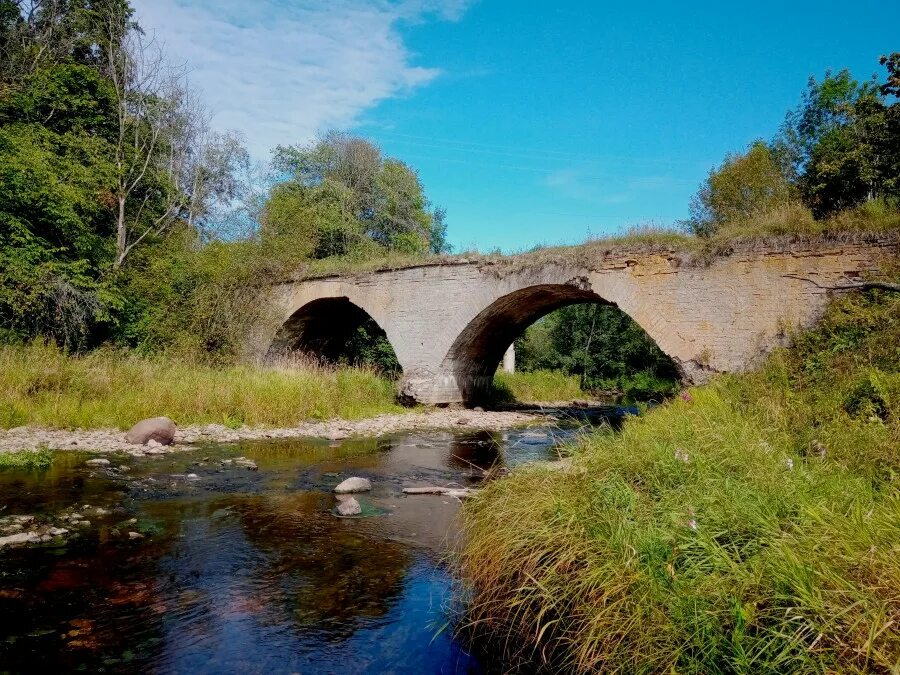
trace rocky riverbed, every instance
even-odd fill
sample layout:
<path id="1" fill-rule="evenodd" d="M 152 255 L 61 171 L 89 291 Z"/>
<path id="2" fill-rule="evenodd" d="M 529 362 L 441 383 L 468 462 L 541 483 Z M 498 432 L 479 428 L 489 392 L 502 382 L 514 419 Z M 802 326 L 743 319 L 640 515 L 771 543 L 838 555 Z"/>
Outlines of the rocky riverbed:
<path id="1" fill-rule="evenodd" d="M 229 443 L 250 440 L 304 438 L 323 438 L 335 441 L 357 436 L 377 436 L 402 431 L 449 428 L 495 431 L 536 424 L 553 424 L 557 419 L 550 413 L 440 409 L 430 411 L 383 415 L 358 421 L 336 420 L 302 423 L 295 427 L 281 428 L 241 427 L 234 429 L 218 424 L 192 425 L 176 430 L 174 445 L 164 446 L 152 442 L 148 445 L 135 445 L 126 441 L 124 431 L 113 429 L 85 430 L 65 430 L 26 426 L 0 431 L 0 453 L 43 448 L 54 450 L 88 450 L 102 452 L 126 452 L 135 456 L 164 454 L 208 443 Z"/>

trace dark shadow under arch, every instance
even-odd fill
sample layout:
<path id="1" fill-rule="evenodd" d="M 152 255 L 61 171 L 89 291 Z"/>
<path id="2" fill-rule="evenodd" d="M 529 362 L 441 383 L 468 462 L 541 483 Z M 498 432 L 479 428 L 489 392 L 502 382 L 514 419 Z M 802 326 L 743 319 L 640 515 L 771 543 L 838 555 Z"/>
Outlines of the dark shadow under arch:
<path id="1" fill-rule="evenodd" d="M 278 330 L 267 355 L 272 359 L 296 353 L 300 353 L 317 359 L 324 363 L 359 366 L 367 364 L 393 376 L 399 374 L 400 368 L 396 355 L 384 331 L 367 312 L 345 297 L 317 299 L 299 308 Z"/>

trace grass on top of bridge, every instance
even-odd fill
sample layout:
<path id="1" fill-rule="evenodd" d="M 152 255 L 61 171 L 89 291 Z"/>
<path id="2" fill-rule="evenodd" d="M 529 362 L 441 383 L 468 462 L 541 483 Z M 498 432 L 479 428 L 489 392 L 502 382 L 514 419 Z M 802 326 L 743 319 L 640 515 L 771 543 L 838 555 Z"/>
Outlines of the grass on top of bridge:
<path id="1" fill-rule="evenodd" d="M 821 326 L 799 338 L 794 349 L 776 352 L 759 373 L 720 377 L 626 423 L 621 433 L 601 432 L 586 437 L 575 447 L 569 468 L 527 467 L 491 484 L 465 507 L 465 547 L 457 562 L 472 592 L 468 629 L 498 636 L 507 657 L 545 658 L 560 672 L 895 672 L 900 666 L 900 339 L 900 294 L 875 290 L 835 300 Z"/>
<path id="2" fill-rule="evenodd" d="M 499 270 L 514 271 L 525 267 L 553 262 L 567 262 L 577 265 L 589 265 L 591 261 L 611 255 L 630 253 L 683 252 L 693 261 L 702 265 L 736 250 L 821 243 L 863 243 L 888 236 L 897 239 L 900 235 L 900 209 L 881 200 L 873 200 L 855 208 L 843 211 L 827 219 L 815 220 L 808 208 L 798 203 L 790 203 L 771 211 L 754 215 L 748 219 L 726 224 L 710 237 L 693 236 L 682 229 L 649 225 L 631 227 L 621 234 L 589 239 L 580 245 L 564 246 L 541 245 L 519 253 L 503 255 L 498 251 L 485 254 L 467 250 L 455 255 L 437 255 L 384 252 L 375 256 L 369 249 L 347 256 L 307 261 L 296 275 L 298 279 L 394 270 L 424 265 L 457 264 L 471 262 L 496 265 Z"/>
<path id="3" fill-rule="evenodd" d="M 397 404 L 395 384 L 371 370 L 354 368 L 331 369 L 308 363 L 290 367 L 268 368 L 245 366 L 214 367 L 181 360 L 142 357 L 125 351 L 99 350 L 83 356 L 70 356 L 51 345 L 35 342 L 25 346 L 0 346 L 0 429 L 29 424 L 62 428 L 128 428 L 142 418 L 165 415 L 182 425 L 198 423 L 216 423 L 230 425 L 293 426 L 302 420 L 340 418 L 355 419 L 404 410 Z"/>

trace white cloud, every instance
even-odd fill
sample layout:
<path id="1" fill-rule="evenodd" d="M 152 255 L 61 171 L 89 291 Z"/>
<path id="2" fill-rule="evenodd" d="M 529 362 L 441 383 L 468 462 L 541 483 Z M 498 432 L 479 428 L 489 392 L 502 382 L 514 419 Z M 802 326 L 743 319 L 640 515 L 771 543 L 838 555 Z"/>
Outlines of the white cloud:
<path id="1" fill-rule="evenodd" d="M 215 114 L 214 124 L 219 130 L 234 129 L 245 134 L 251 153 L 263 159 L 276 144 L 303 142 L 325 127 L 351 127 L 360 113 L 385 99 L 404 94 L 435 79 L 440 70 L 411 64 L 412 58 L 399 33 L 397 25 L 433 19 L 459 20 L 470 0 L 317 0 L 133 0 L 141 26 L 164 43 L 172 61 L 188 67 L 190 80 L 204 91 L 204 97 Z"/>

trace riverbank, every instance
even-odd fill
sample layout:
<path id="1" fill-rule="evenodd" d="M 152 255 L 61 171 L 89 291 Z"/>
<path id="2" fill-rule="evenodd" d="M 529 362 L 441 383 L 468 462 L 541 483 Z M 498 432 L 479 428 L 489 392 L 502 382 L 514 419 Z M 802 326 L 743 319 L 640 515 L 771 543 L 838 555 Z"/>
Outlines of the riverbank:
<path id="1" fill-rule="evenodd" d="M 818 329 L 799 337 L 793 350 L 776 352 L 759 373 L 721 377 L 624 424 L 621 434 L 594 433 L 577 445 L 566 471 L 527 466 L 489 485 L 464 507 L 465 545 L 457 564 L 471 591 L 467 630 L 490 639 L 511 666 L 537 658 L 552 672 L 892 672 L 900 666 L 900 380 L 900 294 L 874 291 L 838 299 Z"/>
<path id="2" fill-rule="evenodd" d="M 366 434 L 420 428 L 416 415 L 423 414 L 426 427 L 457 425 L 455 413 L 403 407 L 397 403 L 396 383 L 372 369 L 324 366 L 300 361 L 270 367 L 238 365 L 216 367 L 174 359 L 151 358 L 120 350 L 98 350 L 82 356 L 68 355 L 53 345 L 36 342 L 25 345 L 0 345 L 0 431 L 13 428 L 105 430 L 95 440 L 106 447 L 116 443 L 117 431 L 125 431 L 141 419 L 166 415 L 180 426 L 200 426 L 211 441 L 225 441 L 236 433 L 265 438 L 264 433 L 333 436 L 348 424 L 363 421 L 356 433 Z M 556 373 L 519 373 L 498 377 L 498 384 L 506 393 L 504 401 L 571 401 L 588 398 L 579 388 L 577 378 Z M 469 418 L 483 420 L 487 428 L 506 428 L 505 416 L 476 415 L 470 410 Z M 45 437 L 55 447 L 67 436 L 60 432 Z M 376 418 L 386 415 L 387 420 L 401 419 L 413 426 L 399 426 Z M 76 435 L 71 440 L 91 440 Z"/>
<path id="3" fill-rule="evenodd" d="M 27 426 L 0 431 L 0 453 L 28 451 L 44 448 L 51 450 L 90 450 L 100 452 L 126 452 L 133 455 L 162 454 L 209 443 L 225 443 L 271 439 L 320 438 L 335 441 L 355 436 L 379 436 L 400 431 L 409 431 L 429 429 L 463 429 L 495 431 L 535 424 L 554 424 L 554 415 L 511 411 L 490 412 L 470 410 L 439 409 L 379 415 L 361 420 L 334 419 L 322 422 L 309 422 L 290 427 L 258 427 L 244 426 L 232 428 L 220 424 L 192 425 L 177 429 L 173 446 L 146 446 L 130 444 L 125 439 L 125 433 L 117 429 L 74 430 Z"/>
<path id="4" fill-rule="evenodd" d="M 100 349 L 81 356 L 69 355 L 52 345 L 35 342 L 26 345 L 0 346 L 0 430 L 28 425 L 53 428 L 114 429 L 126 430 L 141 419 L 166 415 L 180 424 L 218 424 L 230 427 L 250 426 L 291 427 L 305 421 L 338 418 L 357 420 L 387 413 L 402 413 L 405 409 L 397 403 L 395 382 L 368 368 L 330 368 L 307 362 L 290 362 L 270 367 L 238 365 L 218 366 L 160 357 L 147 357 L 123 350 Z"/>

